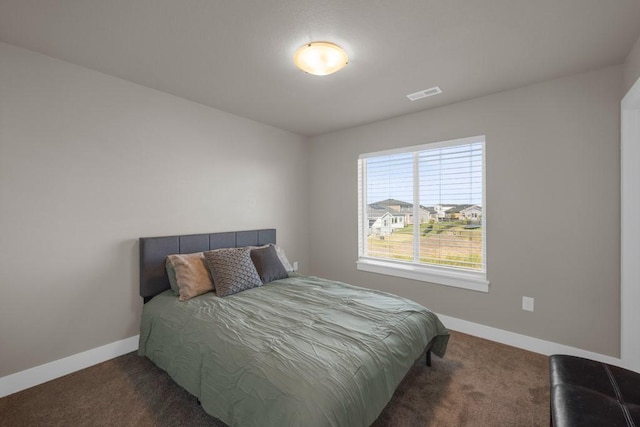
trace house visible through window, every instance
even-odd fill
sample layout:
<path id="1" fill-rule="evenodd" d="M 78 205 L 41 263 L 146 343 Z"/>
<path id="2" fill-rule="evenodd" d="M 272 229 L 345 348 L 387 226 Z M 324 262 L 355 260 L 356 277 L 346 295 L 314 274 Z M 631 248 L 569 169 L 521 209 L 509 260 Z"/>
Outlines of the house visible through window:
<path id="1" fill-rule="evenodd" d="M 488 292 L 486 276 L 486 233 L 485 178 L 484 174 L 485 136 L 474 137 L 360 155 L 358 162 L 359 240 L 358 269 Z"/>

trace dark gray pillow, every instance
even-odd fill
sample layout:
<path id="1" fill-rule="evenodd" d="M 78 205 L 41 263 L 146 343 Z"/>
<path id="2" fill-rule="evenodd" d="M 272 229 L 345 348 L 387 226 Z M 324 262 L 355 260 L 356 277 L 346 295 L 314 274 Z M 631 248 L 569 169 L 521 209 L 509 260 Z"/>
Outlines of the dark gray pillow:
<path id="1" fill-rule="evenodd" d="M 285 268 L 279 258 L 275 247 L 271 245 L 264 247 L 251 250 L 250 256 L 261 279 L 264 284 L 268 283 L 272 281 L 287 278 L 288 274 Z"/>
<path id="2" fill-rule="evenodd" d="M 260 286 L 263 284 L 250 257 L 250 248 L 229 248 L 210 251 L 204 253 L 205 259 L 212 276 L 215 284 L 215 293 L 221 297 L 231 295 L 249 289 Z"/>

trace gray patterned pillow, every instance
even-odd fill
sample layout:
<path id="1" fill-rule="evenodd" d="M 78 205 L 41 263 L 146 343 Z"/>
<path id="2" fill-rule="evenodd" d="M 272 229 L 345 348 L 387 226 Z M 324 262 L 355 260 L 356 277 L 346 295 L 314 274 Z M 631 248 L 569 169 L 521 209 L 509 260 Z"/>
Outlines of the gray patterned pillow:
<path id="1" fill-rule="evenodd" d="M 251 259 L 249 248 L 229 248 L 210 251 L 204 253 L 205 259 L 214 281 L 216 294 L 221 297 L 231 295 L 252 288 L 262 286 L 262 282 L 254 265 Z"/>

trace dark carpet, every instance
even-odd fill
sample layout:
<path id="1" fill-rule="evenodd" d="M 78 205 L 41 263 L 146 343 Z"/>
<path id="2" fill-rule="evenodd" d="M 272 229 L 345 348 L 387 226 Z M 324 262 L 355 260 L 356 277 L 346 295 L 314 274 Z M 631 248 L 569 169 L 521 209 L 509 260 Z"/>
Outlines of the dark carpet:
<path id="1" fill-rule="evenodd" d="M 424 361 L 414 366 L 373 426 L 549 426 L 549 414 L 548 357 L 460 333 L 453 332 L 445 358 L 432 357 L 432 367 L 424 367 Z M 131 353 L 72 374 L 0 399 L 0 426 L 225 426 L 221 422 L 207 415 L 198 404 L 196 399 L 178 386 L 162 371 L 145 358 Z"/>

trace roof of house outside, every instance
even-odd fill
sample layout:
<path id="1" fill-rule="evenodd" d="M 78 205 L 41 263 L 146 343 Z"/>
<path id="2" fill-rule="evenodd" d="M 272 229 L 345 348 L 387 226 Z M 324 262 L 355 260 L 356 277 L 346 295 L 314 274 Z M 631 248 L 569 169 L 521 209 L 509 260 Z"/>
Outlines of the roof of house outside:
<path id="1" fill-rule="evenodd" d="M 413 210 L 413 204 L 392 198 L 372 203 L 368 205 L 368 210 L 384 212 L 400 212 L 411 213 Z M 475 204 L 449 204 L 443 203 L 437 205 L 447 207 L 446 213 L 458 213 L 466 209 L 477 207 L 482 211 L 482 206 Z M 420 205 L 420 208 L 429 212 L 430 213 L 435 213 L 436 211 L 434 206 L 428 206 Z M 396 206 L 399 206 L 399 209 L 392 209 Z"/>

